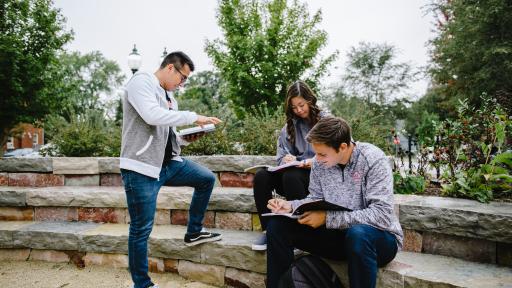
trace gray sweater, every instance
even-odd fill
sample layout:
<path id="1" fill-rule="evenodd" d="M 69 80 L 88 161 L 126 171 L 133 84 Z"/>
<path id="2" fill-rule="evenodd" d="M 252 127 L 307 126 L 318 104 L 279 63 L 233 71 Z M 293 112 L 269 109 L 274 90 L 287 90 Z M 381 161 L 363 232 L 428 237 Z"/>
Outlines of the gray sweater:
<path id="1" fill-rule="evenodd" d="M 393 180 L 391 168 L 384 152 L 372 144 L 357 141 L 348 164 L 343 168 L 338 165 L 329 168 L 322 165 L 315 160 L 312 166 L 309 189 L 310 193 L 306 199 L 291 201 L 293 210 L 299 205 L 310 200 L 322 199 L 352 209 L 352 212 L 340 211 L 327 211 L 326 220 L 326 227 L 330 229 L 345 229 L 357 224 L 366 224 L 381 230 L 388 231 L 395 235 L 398 247 L 402 248 L 403 234 L 399 221 L 394 212 L 393 187 Z"/>
<path id="2" fill-rule="evenodd" d="M 169 133 L 169 127 L 174 127 L 192 124 L 198 119 L 196 113 L 187 111 L 178 111 L 177 102 L 173 100 L 173 110 L 169 110 L 164 89 L 160 86 L 157 78 L 154 74 L 145 72 L 137 72 L 130 80 L 125 88 L 125 93 L 123 99 L 123 118 L 122 139 L 120 163 L 120 168 L 134 171 L 153 178 L 159 178 L 160 171 L 162 165 Z"/>
<path id="3" fill-rule="evenodd" d="M 279 136 L 278 141 L 276 156 L 277 165 L 285 164 L 283 161 L 284 156 L 288 154 L 294 155 L 298 161 L 309 159 L 314 157 L 315 154 L 310 143 L 305 140 L 307 133 L 311 130 L 312 126 L 306 120 L 296 117 L 292 119 L 295 130 L 295 142 L 293 146 L 288 140 L 287 125 L 285 124 L 281 131 Z M 330 115 L 325 112 L 321 111 L 319 115 L 323 118 Z"/>

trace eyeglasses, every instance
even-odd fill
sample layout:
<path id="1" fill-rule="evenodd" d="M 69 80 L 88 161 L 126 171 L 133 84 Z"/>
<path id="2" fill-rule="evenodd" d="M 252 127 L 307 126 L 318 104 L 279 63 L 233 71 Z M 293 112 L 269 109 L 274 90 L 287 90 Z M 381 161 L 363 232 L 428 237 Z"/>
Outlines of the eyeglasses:
<path id="1" fill-rule="evenodd" d="M 181 81 L 180 81 L 179 85 L 181 85 L 185 83 L 188 77 L 181 72 L 178 68 L 174 67 L 175 70 L 179 72 L 177 73 L 179 73 L 181 77 Z"/>

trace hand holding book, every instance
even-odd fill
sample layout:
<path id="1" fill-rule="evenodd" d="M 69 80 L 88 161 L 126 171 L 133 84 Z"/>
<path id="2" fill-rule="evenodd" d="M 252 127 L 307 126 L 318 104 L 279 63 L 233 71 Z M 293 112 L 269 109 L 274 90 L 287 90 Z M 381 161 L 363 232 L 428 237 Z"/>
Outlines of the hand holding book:
<path id="1" fill-rule="evenodd" d="M 215 131 L 215 129 L 216 129 L 214 124 L 206 124 L 208 125 L 199 126 L 183 129 L 179 131 L 177 131 L 177 134 L 182 137 L 186 137 L 190 135 L 198 134 L 203 134 Z"/>
<path id="2" fill-rule="evenodd" d="M 273 212 L 261 214 L 264 216 L 284 216 L 297 219 L 301 217 L 305 212 L 310 211 L 352 211 L 351 209 L 328 202 L 324 200 L 317 200 L 304 203 L 297 207 L 292 211 L 290 202 L 280 199 L 271 199 L 267 207 Z M 281 203 L 280 201 L 283 201 L 287 203 Z"/>

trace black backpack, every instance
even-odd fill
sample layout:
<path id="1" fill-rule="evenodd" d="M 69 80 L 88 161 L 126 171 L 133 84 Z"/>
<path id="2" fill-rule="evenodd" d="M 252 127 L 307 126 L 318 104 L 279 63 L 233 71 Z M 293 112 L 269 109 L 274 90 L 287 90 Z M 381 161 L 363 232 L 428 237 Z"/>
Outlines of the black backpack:
<path id="1" fill-rule="evenodd" d="M 328 264 L 318 257 L 313 255 L 306 255 L 296 259 L 287 271 L 280 279 L 279 288 L 341 288 L 343 287 L 340 280 L 337 275 Z"/>

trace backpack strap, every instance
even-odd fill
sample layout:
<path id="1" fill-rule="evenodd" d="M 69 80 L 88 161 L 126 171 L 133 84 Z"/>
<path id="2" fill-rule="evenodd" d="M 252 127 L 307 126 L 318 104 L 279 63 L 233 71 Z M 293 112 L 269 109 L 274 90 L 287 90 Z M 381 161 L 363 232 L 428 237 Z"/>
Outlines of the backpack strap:
<path id="1" fill-rule="evenodd" d="M 295 267 L 304 275 L 309 279 L 315 288 L 322 288 L 333 287 L 333 283 L 329 281 L 332 277 L 332 275 L 326 275 L 330 272 L 335 273 L 328 264 L 316 256 L 310 255 L 306 255 L 297 260 Z M 300 263 L 304 263 L 304 265 L 298 264 Z"/>

